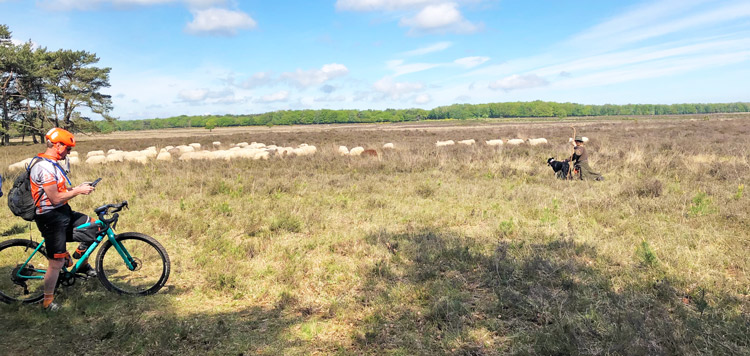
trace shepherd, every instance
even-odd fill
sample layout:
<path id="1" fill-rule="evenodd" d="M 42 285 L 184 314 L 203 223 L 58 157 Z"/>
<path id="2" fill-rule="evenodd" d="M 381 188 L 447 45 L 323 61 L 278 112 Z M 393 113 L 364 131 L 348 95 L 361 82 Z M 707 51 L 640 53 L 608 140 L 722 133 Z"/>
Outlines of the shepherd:
<path id="1" fill-rule="evenodd" d="M 580 180 L 588 180 L 603 181 L 604 177 L 600 174 L 593 171 L 588 162 L 588 153 L 584 145 L 583 138 L 576 135 L 574 139 L 573 146 L 574 151 L 571 157 L 565 160 L 565 162 L 569 162 L 573 161 L 575 169 Z"/>

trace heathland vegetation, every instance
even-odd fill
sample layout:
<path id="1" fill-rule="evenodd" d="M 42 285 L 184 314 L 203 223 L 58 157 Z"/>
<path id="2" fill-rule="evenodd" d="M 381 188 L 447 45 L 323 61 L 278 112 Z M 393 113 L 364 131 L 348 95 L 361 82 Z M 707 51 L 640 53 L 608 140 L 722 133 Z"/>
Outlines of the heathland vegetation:
<path id="1" fill-rule="evenodd" d="M 97 281 L 84 281 L 61 290 L 62 313 L 43 315 L 38 305 L 0 305 L 1 353 L 33 355 L 78 350 L 90 354 L 214 355 L 287 354 L 499 355 L 504 354 L 735 355 L 750 354 L 750 206 L 744 187 L 750 179 L 750 114 L 704 114 L 658 118 L 516 122 L 498 121 L 407 123 L 335 126 L 261 127 L 241 132 L 195 129 L 189 137 L 174 137 L 171 129 L 125 137 L 121 134 L 83 138 L 75 148 L 81 153 L 112 148 L 130 150 L 198 142 L 209 148 L 212 142 L 258 142 L 287 146 L 309 143 L 318 147 L 316 155 L 272 160 L 186 161 L 73 166 L 73 183 L 104 177 L 94 194 L 74 199 L 73 209 L 90 213 L 97 205 L 128 199 L 132 208 L 122 213 L 118 231 L 142 231 L 165 244 L 173 263 L 173 274 L 164 290 L 151 297 L 123 297 L 107 292 Z M 606 176 L 605 182 L 559 181 L 546 164 L 547 158 L 569 155 L 570 123 L 589 139 L 592 167 Z M 473 139 L 478 142 L 509 137 L 546 137 L 550 145 L 489 147 L 484 145 L 436 147 L 435 141 Z M 37 229 L 0 208 L 0 239 L 21 238 L 40 239 Z M 16 145 L 0 148 L 0 168 L 43 150 L 41 145 Z M 339 156 L 338 145 L 378 149 L 380 158 Z M 383 152 L 379 147 L 393 141 L 395 150 Z"/>
<path id="2" fill-rule="evenodd" d="M 218 127 L 292 125 L 358 123 L 380 123 L 451 119 L 460 120 L 491 118 L 547 118 L 621 116 L 644 116 L 686 114 L 733 113 L 750 112 L 750 103 L 681 104 L 665 105 L 639 104 L 621 105 L 591 105 L 537 101 L 532 102 L 511 102 L 480 104 L 457 104 L 435 108 L 430 110 L 416 109 L 358 110 L 288 110 L 249 115 L 210 115 L 192 116 L 182 115 L 176 117 L 120 121 L 100 121 L 95 123 L 98 131 L 103 132 L 172 128 L 204 127 L 210 129 Z"/>

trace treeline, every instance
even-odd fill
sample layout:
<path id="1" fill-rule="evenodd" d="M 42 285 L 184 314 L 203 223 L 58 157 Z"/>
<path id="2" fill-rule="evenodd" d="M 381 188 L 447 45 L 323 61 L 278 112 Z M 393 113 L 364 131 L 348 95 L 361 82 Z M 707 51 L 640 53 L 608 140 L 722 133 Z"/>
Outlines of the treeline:
<path id="1" fill-rule="evenodd" d="M 229 115 L 179 116 L 167 118 L 136 120 L 101 121 L 96 123 L 101 132 L 172 128 L 203 127 L 210 129 L 216 127 L 309 124 L 400 122 L 426 120 L 459 119 L 545 117 L 570 117 L 632 115 L 661 115 L 750 112 L 750 103 L 684 104 L 663 105 L 641 104 L 617 105 L 587 105 L 571 103 L 562 103 L 539 101 L 531 102 L 516 102 L 481 104 L 457 104 L 435 108 L 431 110 L 415 109 L 361 110 L 289 110 L 250 115 Z"/>
<path id="2" fill-rule="evenodd" d="M 43 142 L 45 133 L 52 127 L 60 127 L 74 131 L 92 131 L 99 128 L 88 117 L 81 114 L 80 108 L 109 120 L 115 120 L 109 116 L 112 105 L 110 96 L 100 93 L 101 89 L 109 87 L 109 78 L 110 68 L 99 68 L 94 66 L 99 60 L 95 54 L 84 51 L 66 50 L 49 51 L 45 48 L 35 48 L 31 41 L 20 44 L 13 43 L 8 26 L 0 24 L 0 144 L 7 145 L 11 137 L 31 136 L 34 142 Z"/>

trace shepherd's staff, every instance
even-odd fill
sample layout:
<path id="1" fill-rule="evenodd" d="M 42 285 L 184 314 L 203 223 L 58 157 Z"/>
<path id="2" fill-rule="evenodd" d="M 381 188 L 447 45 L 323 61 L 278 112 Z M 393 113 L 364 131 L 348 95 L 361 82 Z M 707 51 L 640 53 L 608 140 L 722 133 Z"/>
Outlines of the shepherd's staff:
<path id="1" fill-rule="evenodd" d="M 569 167 L 568 168 L 568 179 L 571 180 L 573 179 L 573 169 L 571 166 L 575 167 L 572 164 L 572 157 L 575 153 L 575 145 L 576 129 L 572 124 L 571 127 L 573 130 L 572 143 L 574 150 L 574 152 L 572 156 L 571 154 L 571 158 L 568 162 Z"/>

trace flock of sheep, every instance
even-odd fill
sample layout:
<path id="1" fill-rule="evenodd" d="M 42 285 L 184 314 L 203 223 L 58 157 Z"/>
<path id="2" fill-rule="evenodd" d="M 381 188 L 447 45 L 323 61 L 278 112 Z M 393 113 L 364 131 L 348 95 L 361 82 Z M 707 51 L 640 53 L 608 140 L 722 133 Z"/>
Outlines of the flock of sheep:
<path id="1" fill-rule="evenodd" d="M 345 146 L 339 146 L 338 151 L 339 155 L 346 156 L 359 156 L 363 155 L 368 156 L 373 156 L 377 157 L 378 155 L 377 151 L 373 149 L 366 149 L 360 146 L 354 147 L 350 150 Z M 391 150 L 395 148 L 394 143 L 387 143 L 382 146 L 384 151 L 387 150 Z"/>
<path id="2" fill-rule="evenodd" d="M 315 146 L 302 143 L 297 148 L 285 147 L 254 142 L 250 143 L 244 142 L 230 145 L 228 149 L 222 149 L 221 142 L 213 142 L 210 150 L 203 149 L 200 143 L 192 143 L 188 145 L 167 146 L 157 151 L 156 147 L 152 146 L 140 151 L 124 151 L 110 148 L 106 153 L 102 150 L 87 152 L 84 164 L 101 164 L 115 162 L 132 162 L 147 164 L 150 160 L 169 161 L 176 159 L 184 161 L 197 160 L 225 160 L 240 159 L 267 160 L 274 157 L 305 156 L 314 154 L 318 151 Z M 533 146 L 549 143 L 545 138 L 531 138 L 526 140 L 520 139 L 509 139 L 505 141 L 498 139 L 484 141 L 487 146 L 517 145 L 526 144 Z M 360 146 L 354 147 L 350 150 L 345 146 L 339 146 L 338 153 L 343 156 L 368 156 L 379 157 L 378 151 L 372 149 L 366 149 Z M 452 146 L 457 144 L 471 146 L 477 144 L 474 139 L 455 141 L 451 140 L 435 142 L 436 147 Z M 22 161 L 9 165 L 9 171 L 22 170 L 33 158 L 28 158 Z M 68 158 L 69 164 L 80 164 L 81 160 L 76 152 L 71 152 Z M 387 143 L 382 146 L 383 151 L 395 149 L 394 143 Z M 588 141 L 588 137 L 583 137 L 584 142 Z M 570 137 L 569 142 L 574 140 Z"/>
<path id="3" fill-rule="evenodd" d="M 529 145 L 534 146 L 544 144 L 548 144 L 547 139 L 543 138 L 530 138 L 525 140 L 516 138 L 517 139 L 510 139 L 506 141 L 499 139 L 486 140 L 485 143 L 488 146 L 501 146 L 505 144 L 514 146 L 523 144 L 525 143 Z M 467 139 L 469 140 L 452 141 L 454 140 L 441 141 L 437 141 L 435 145 L 439 147 L 449 146 L 458 144 L 471 146 L 477 143 L 474 139 Z M 589 139 L 586 137 L 582 137 L 583 142 L 588 142 Z M 569 142 L 573 142 L 573 138 L 569 138 Z"/>
<path id="4" fill-rule="evenodd" d="M 267 160 L 274 157 L 305 156 L 315 154 L 318 149 L 314 146 L 306 144 L 301 144 L 297 147 L 284 147 L 254 142 L 250 144 L 244 142 L 230 145 L 229 149 L 221 149 L 221 142 L 212 142 L 212 150 L 203 150 L 200 143 L 192 143 L 188 145 L 167 146 L 157 151 L 156 147 L 152 146 L 140 151 L 124 151 L 110 148 L 106 153 L 102 150 L 90 151 L 86 154 L 86 158 L 83 162 L 87 164 L 102 164 L 116 162 L 132 162 L 147 164 L 150 160 L 165 161 L 170 161 L 174 159 L 185 161 L 196 160 L 210 160 L 219 159 L 228 161 L 232 159 L 242 159 Z M 9 171 L 23 169 L 33 158 L 28 158 L 22 161 L 9 165 Z M 78 164 L 82 162 L 76 151 L 69 153 L 68 160 L 69 164 Z"/>

